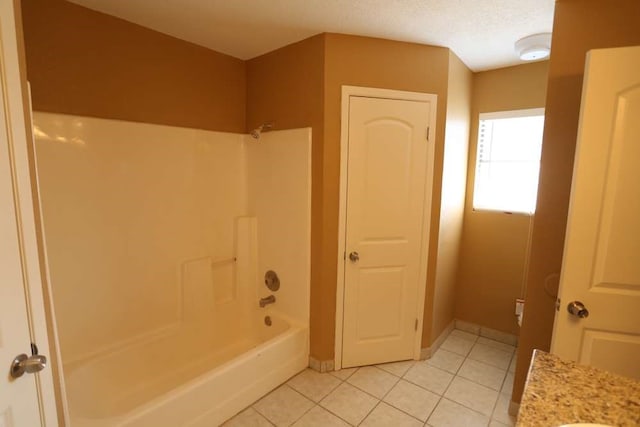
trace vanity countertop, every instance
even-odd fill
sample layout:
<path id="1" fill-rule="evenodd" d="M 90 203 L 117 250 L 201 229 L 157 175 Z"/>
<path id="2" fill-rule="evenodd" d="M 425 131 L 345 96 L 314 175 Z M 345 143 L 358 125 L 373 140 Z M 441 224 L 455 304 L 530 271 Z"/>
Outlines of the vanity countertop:
<path id="1" fill-rule="evenodd" d="M 516 427 L 551 427 L 575 423 L 598 423 L 624 427 L 640 427 L 640 382 L 592 367 L 581 365 L 535 349 L 528 374 L 517 421 Z"/>

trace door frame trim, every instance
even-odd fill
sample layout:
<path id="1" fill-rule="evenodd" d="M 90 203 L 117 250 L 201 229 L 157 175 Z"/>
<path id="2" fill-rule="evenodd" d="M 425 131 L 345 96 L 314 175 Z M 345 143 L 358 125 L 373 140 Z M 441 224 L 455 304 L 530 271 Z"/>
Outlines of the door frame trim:
<path id="1" fill-rule="evenodd" d="M 425 102 L 431 103 L 429 123 L 430 131 L 427 153 L 426 177 L 432 185 L 425 185 L 424 206 L 419 273 L 419 282 L 417 300 L 417 310 L 418 322 L 414 345 L 414 360 L 420 360 L 425 301 L 431 213 L 436 131 L 437 95 L 425 93 L 365 87 L 342 85 L 341 109 L 340 168 L 338 249 L 335 337 L 334 369 L 338 370 L 342 368 L 342 355 L 344 296 L 345 279 L 344 274 L 345 269 L 346 231 L 347 173 L 348 161 L 349 109 L 351 97 L 362 97 Z"/>
<path id="2" fill-rule="evenodd" d="M 58 419 L 54 373 L 55 365 L 55 337 L 49 336 L 46 291 L 41 263 L 35 203 L 38 199 L 30 163 L 29 142 L 31 135 L 29 130 L 31 109 L 29 91 L 26 81 L 24 65 L 20 60 L 20 50 L 18 26 L 15 7 L 16 3 L 10 0 L 1 0 L 0 7 L 2 14 L 0 29 L 0 84 L 4 93 L 6 129 L 2 129 L 6 134 L 13 180 L 14 200 L 17 221 L 16 232 L 18 237 L 26 305 L 31 339 L 50 360 L 49 366 L 35 376 L 41 423 L 45 425 L 57 425 Z M 31 348 L 25 348 L 21 350 L 28 354 Z"/>

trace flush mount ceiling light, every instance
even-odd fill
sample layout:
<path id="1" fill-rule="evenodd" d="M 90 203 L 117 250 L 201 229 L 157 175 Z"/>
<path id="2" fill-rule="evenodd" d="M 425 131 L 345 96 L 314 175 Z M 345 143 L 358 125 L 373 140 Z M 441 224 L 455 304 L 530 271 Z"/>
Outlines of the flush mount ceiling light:
<path id="1" fill-rule="evenodd" d="M 549 56 L 551 43 L 551 33 L 542 33 L 525 37 L 519 40 L 515 44 L 515 50 L 521 60 L 530 61 L 542 59 Z"/>

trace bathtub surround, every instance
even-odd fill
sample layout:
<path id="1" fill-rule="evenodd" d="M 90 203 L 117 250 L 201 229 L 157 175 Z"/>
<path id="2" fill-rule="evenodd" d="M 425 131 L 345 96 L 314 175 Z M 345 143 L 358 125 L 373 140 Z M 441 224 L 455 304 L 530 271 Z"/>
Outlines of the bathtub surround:
<path id="1" fill-rule="evenodd" d="M 311 129 L 276 131 L 263 134 L 258 142 L 250 136 L 57 114 L 34 113 L 34 129 L 44 231 L 61 354 L 68 405 L 67 418 L 76 426 L 95 426 L 103 422 L 125 426 L 174 425 L 188 412 L 193 426 L 217 424 L 308 365 L 310 248 Z M 264 285 L 263 275 L 267 270 L 277 271 L 282 284 L 274 293 Z M 276 294 L 276 303 L 260 308 L 259 299 Z M 271 316 L 271 326 L 264 323 L 264 316 Z"/>
<path id="2" fill-rule="evenodd" d="M 248 214 L 243 135 L 219 133 L 180 128 L 55 114 L 34 113 L 34 123 L 38 174 L 47 251 L 61 351 L 66 362 L 72 362 L 113 350 L 129 340 L 137 340 L 180 323 L 185 313 L 183 288 L 198 277 L 201 264 L 233 258 L 236 244 L 235 219 Z M 232 262 L 209 268 L 212 283 L 230 282 L 236 269 Z M 220 287 L 216 292 L 228 292 Z"/>

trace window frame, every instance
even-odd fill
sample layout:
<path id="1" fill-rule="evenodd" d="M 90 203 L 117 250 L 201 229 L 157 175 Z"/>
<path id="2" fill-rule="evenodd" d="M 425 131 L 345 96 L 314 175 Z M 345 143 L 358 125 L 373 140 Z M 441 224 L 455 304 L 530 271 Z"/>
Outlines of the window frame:
<path id="1" fill-rule="evenodd" d="M 482 120 L 488 120 L 505 119 L 525 117 L 541 116 L 545 117 L 545 107 L 532 108 L 500 111 L 482 112 L 478 114 L 477 125 L 477 135 L 475 143 L 473 175 L 473 185 L 470 199 L 471 209 L 474 212 L 479 212 L 500 213 L 514 215 L 535 216 L 535 204 L 533 212 L 518 211 L 514 210 L 512 211 L 501 209 L 493 209 L 485 207 L 475 207 L 474 203 L 477 186 L 479 149 L 480 147 L 480 128 Z M 543 127 L 543 133 L 542 138 L 544 138 L 544 124 Z M 538 187 L 539 185 L 539 174 L 538 176 Z M 537 202 L 537 194 L 536 199 Z"/>

